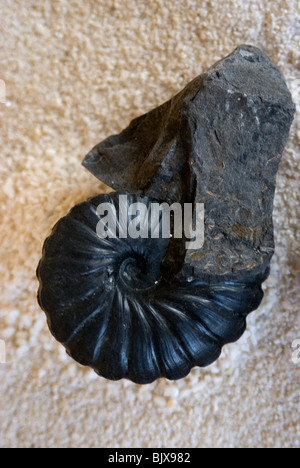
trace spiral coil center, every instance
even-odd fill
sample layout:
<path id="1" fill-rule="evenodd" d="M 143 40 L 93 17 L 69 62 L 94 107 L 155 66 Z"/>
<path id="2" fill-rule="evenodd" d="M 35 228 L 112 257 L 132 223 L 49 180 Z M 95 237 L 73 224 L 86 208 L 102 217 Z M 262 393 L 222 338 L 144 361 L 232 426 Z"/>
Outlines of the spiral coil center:
<path id="1" fill-rule="evenodd" d="M 151 268 L 148 263 L 147 259 L 139 255 L 137 255 L 134 257 L 127 258 L 122 261 L 119 272 L 119 275 L 124 285 L 128 288 L 135 290 L 144 290 L 157 285 L 160 279 L 160 270 L 155 267 Z"/>

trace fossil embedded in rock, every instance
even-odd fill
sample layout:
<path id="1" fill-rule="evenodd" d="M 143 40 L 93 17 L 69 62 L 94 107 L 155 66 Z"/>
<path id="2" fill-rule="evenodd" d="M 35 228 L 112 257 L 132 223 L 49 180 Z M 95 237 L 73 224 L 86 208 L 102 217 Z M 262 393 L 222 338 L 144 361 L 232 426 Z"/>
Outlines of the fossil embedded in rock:
<path id="1" fill-rule="evenodd" d="M 51 332 L 62 343 L 73 358 L 109 379 L 127 378 L 139 383 L 148 383 L 159 377 L 174 379 L 184 377 L 193 366 L 205 366 L 217 359 L 224 344 L 237 340 L 246 328 L 246 315 L 258 307 L 263 296 L 261 285 L 268 275 L 270 261 L 274 251 L 272 213 L 276 174 L 295 110 L 290 94 L 278 69 L 265 53 L 254 47 L 243 45 L 190 83 L 183 91 L 161 106 L 136 119 L 121 133 L 108 138 L 94 147 L 82 163 L 97 177 L 119 192 L 95 197 L 73 208 L 70 213 L 59 221 L 46 241 L 37 274 L 40 282 L 39 303 L 46 313 Z M 129 216 L 128 207 L 119 203 L 119 193 L 126 194 L 132 203 L 144 203 L 148 210 L 152 202 L 204 204 L 205 210 L 204 244 L 199 250 L 186 249 L 185 238 L 101 238 L 96 234 L 100 217 L 96 207 L 103 202 L 113 204 L 116 213 Z"/>

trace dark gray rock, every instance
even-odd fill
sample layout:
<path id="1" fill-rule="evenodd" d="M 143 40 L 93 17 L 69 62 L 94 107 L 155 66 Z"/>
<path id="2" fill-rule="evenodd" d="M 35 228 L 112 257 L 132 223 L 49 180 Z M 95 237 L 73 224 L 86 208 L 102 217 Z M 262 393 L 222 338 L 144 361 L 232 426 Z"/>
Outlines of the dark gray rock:
<path id="1" fill-rule="evenodd" d="M 170 202 L 196 202 L 205 204 L 205 242 L 202 249 L 185 251 L 178 241 L 172 241 L 166 265 L 174 265 L 173 274 L 181 270 L 181 274 L 216 279 L 265 274 L 274 251 L 272 212 L 277 170 L 293 118 L 295 107 L 281 74 L 269 57 L 262 50 L 246 45 L 242 45 L 202 75 L 193 80 L 184 90 L 163 105 L 136 119 L 121 133 L 108 138 L 94 147 L 84 159 L 83 165 L 98 178 L 114 189 L 137 193 Z"/>

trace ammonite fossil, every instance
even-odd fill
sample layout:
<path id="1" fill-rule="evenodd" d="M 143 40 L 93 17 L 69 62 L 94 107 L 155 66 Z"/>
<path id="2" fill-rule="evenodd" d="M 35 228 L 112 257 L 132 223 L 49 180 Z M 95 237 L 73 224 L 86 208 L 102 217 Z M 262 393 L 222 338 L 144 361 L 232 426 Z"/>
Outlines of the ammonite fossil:
<path id="1" fill-rule="evenodd" d="M 243 45 L 192 82 L 179 94 L 161 106 L 134 120 L 121 134 L 112 136 L 93 148 L 84 161 L 84 166 L 116 192 L 102 194 L 76 206 L 58 222 L 45 242 L 37 273 L 40 284 L 38 295 L 39 304 L 46 313 L 51 332 L 75 360 L 94 369 L 101 376 L 114 380 L 126 378 L 138 383 L 148 383 L 160 377 L 178 379 L 186 376 L 193 366 L 207 366 L 219 357 L 223 345 L 237 340 L 245 331 L 247 315 L 258 307 L 263 297 L 261 284 L 268 277 L 270 260 L 274 252 L 272 213 L 276 174 L 295 110 L 289 92 L 279 71 L 265 53 L 256 48 Z M 189 248 L 185 236 L 154 236 L 149 221 L 152 205 L 161 203 L 191 205 L 195 225 L 197 204 L 204 204 L 204 242 L 199 249 Z M 112 206 L 115 233 L 108 227 L 105 236 L 98 235 L 104 212 L 99 212 L 99 206 Z M 145 206 L 139 213 L 136 236 L 124 235 L 124 224 L 133 221 L 129 206 Z M 162 219 L 160 215 L 157 219 L 158 233 Z"/>

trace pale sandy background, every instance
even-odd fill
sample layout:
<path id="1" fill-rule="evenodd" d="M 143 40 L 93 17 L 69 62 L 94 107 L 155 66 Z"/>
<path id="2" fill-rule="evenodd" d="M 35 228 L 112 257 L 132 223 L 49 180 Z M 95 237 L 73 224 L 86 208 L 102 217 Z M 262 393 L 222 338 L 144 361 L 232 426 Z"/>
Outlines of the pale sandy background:
<path id="1" fill-rule="evenodd" d="M 300 364 L 292 361 L 292 342 L 300 337 L 299 308 L 300 303 L 299 224 L 299 152 L 300 126 L 299 113 L 295 120 L 279 172 L 274 214 L 277 248 L 272 264 L 272 274 L 265 286 L 265 298 L 259 310 L 250 316 L 247 331 L 239 342 L 226 347 L 219 361 L 205 370 L 196 369 L 185 379 L 174 383 L 161 380 L 148 386 L 138 386 L 127 381 L 109 382 L 74 363 L 48 332 L 44 315 L 37 307 L 35 269 L 39 259 L 43 241 L 53 224 L 75 204 L 106 189 L 79 164 L 90 148 L 106 136 L 119 131 L 133 118 L 170 98 L 194 77 L 242 43 L 249 43 L 263 48 L 280 67 L 296 100 L 300 103 L 300 9 L 297 0 L 230 0 L 164 0 L 87 0 L 0 0 L 0 78 L 6 82 L 6 104 L 0 104 L 1 127 L 0 172 L 0 338 L 6 342 L 6 364 L 0 364 L 1 393 L 0 408 L 0 447 L 7 447 L 300 447 L 299 408 Z"/>

